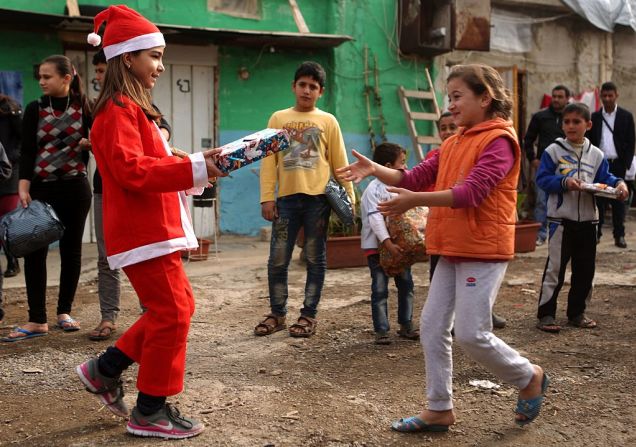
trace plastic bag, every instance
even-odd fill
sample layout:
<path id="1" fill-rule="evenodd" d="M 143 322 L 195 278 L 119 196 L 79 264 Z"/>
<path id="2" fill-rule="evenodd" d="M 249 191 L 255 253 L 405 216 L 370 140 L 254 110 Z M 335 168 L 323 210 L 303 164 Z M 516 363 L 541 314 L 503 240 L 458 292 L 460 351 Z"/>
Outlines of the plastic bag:
<path id="1" fill-rule="evenodd" d="M 42 248 L 60 239 L 63 235 L 64 227 L 52 207 L 47 203 L 34 199 L 26 209 L 20 205 L 14 210 L 4 215 L 0 221 L 0 232 L 5 248 L 16 257 L 22 257 Z"/>
<path id="2" fill-rule="evenodd" d="M 325 189 L 325 194 L 328 201 L 333 210 L 342 223 L 346 225 L 354 225 L 354 216 L 351 202 L 344 187 L 334 179 L 330 177 Z"/>

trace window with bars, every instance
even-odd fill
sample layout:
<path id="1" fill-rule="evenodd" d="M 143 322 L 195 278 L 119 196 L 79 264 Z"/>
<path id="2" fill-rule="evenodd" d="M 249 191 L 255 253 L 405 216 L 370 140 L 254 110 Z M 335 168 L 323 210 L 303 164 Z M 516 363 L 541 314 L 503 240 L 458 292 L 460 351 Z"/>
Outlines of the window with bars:
<path id="1" fill-rule="evenodd" d="M 243 18 L 261 19 L 261 0 L 208 0 L 208 10 Z"/>

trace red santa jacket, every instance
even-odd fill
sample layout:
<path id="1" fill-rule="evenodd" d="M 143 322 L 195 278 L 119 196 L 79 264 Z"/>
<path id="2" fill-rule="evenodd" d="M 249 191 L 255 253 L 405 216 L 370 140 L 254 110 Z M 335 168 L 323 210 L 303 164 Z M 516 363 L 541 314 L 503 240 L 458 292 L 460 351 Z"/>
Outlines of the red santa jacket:
<path id="1" fill-rule="evenodd" d="M 155 123 L 147 118 L 142 109 L 127 97 L 121 96 L 122 107 L 111 101 L 96 115 L 91 132 L 91 141 L 95 158 L 103 180 L 103 221 L 105 245 L 110 268 L 119 268 L 168 254 L 178 250 L 198 247 L 190 220 L 184 191 L 193 187 L 205 187 L 208 182 L 204 159 L 202 153 L 193 154 L 183 159 L 171 156 L 166 142 Z"/>

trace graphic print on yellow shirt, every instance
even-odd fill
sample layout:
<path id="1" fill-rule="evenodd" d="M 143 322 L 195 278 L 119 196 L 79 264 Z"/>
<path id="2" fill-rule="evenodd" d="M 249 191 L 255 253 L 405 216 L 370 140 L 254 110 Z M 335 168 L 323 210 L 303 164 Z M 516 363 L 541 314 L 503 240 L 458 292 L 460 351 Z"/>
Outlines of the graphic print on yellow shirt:
<path id="1" fill-rule="evenodd" d="M 283 165 L 285 170 L 290 170 L 299 168 L 306 169 L 316 169 L 318 160 L 320 159 L 321 149 L 321 138 L 322 130 L 309 120 L 304 122 L 289 122 L 284 125 L 284 129 L 289 132 L 291 142 L 290 147 L 285 153 L 283 159 Z"/>
<path id="2" fill-rule="evenodd" d="M 308 112 L 298 112 L 291 108 L 274 112 L 268 122 L 268 128 L 284 129 L 290 134 L 292 143 L 286 151 L 277 153 L 262 160 L 259 176 L 261 203 L 273 201 L 277 198 L 295 194 L 304 194 L 314 196 L 324 194 L 326 185 L 329 179 L 338 168 L 348 165 L 346 150 L 343 137 L 338 123 L 333 115 L 318 109 Z M 355 203 L 355 196 L 352 183 L 345 181 L 343 185 Z"/>

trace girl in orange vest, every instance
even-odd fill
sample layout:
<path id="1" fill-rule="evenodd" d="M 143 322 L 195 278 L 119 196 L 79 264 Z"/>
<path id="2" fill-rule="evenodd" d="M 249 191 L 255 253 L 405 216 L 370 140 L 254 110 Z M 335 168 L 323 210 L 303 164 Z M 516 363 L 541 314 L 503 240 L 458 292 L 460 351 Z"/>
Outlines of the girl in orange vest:
<path id="1" fill-rule="evenodd" d="M 450 102 L 449 109 L 455 122 L 460 128 L 457 134 L 444 141 L 438 154 L 422 162 L 411 171 L 386 169 L 353 150 L 358 162 L 337 171 L 342 180 L 358 182 L 367 176 L 374 175 L 386 184 L 399 186 L 388 190 L 397 194 L 392 200 L 379 204 L 380 211 L 387 215 L 400 214 L 415 206 L 431 206 L 426 232 L 427 252 L 432 255 L 440 255 L 420 321 L 420 334 L 425 356 L 428 407 L 418 415 L 393 422 L 392 428 L 401 432 L 446 431 L 455 421 L 452 399 L 452 344 L 451 329 L 454 317 L 456 340 L 466 353 L 499 378 L 520 388 L 515 423 L 525 426 L 538 416 L 549 380 L 541 367 L 532 364 L 492 333 L 492 308 L 509 261 L 514 255 L 514 238 L 516 215 L 516 189 L 520 166 L 520 150 L 511 120 L 512 103 L 509 94 L 496 70 L 486 65 L 463 65 L 453 67 L 447 79 L 447 90 Z M 435 187 L 433 192 L 421 192 L 433 183 Z"/>

